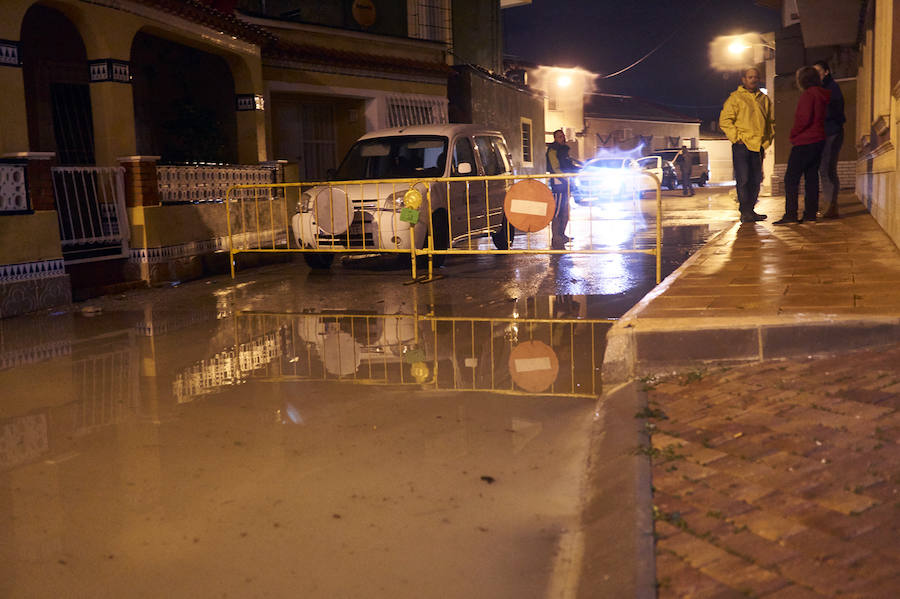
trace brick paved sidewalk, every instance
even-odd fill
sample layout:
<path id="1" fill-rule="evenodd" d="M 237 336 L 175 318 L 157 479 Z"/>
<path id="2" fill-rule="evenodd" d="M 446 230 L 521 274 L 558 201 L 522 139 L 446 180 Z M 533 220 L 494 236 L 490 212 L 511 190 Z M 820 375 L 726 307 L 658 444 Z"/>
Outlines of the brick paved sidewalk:
<path id="1" fill-rule="evenodd" d="M 659 597 L 725 598 L 730 597 L 800 598 L 832 597 L 868 599 L 900 597 L 900 349 L 900 345 L 885 349 L 865 350 L 832 357 L 747 364 L 736 367 L 684 372 L 666 379 L 646 382 L 649 406 L 644 416 L 652 431 L 652 448 L 643 448 L 652 458 Z"/>

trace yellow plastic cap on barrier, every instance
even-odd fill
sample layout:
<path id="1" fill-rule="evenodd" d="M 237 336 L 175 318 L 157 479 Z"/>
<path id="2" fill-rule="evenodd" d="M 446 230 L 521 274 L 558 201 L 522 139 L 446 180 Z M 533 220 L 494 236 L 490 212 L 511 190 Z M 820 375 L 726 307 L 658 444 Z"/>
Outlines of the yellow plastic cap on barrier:
<path id="1" fill-rule="evenodd" d="M 414 210 L 418 210 L 422 204 L 423 200 L 422 195 L 417 189 L 411 188 L 404 194 L 403 199 L 405 207 L 410 208 Z"/>
<path id="2" fill-rule="evenodd" d="M 430 373 L 429 367 L 426 363 L 422 362 L 416 362 L 411 365 L 411 374 L 417 383 L 424 383 L 427 379 Z"/>

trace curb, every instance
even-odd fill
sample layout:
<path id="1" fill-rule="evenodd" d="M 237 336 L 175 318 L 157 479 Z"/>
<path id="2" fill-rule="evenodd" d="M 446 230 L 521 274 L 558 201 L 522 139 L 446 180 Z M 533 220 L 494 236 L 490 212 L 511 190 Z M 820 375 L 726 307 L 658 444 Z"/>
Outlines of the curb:
<path id="1" fill-rule="evenodd" d="M 641 318 L 643 309 L 668 289 L 694 263 L 707 255 L 715 240 L 733 230 L 737 225 L 720 232 L 649 293 L 609 329 L 607 336 L 607 346 L 602 367 L 602 380 L 607 384 L 624 383 L 639 377 L 699 366 L 756 362 L 764 360 L 818 355 L 895 343 L 900 337 L 900 315 L 847 316 L 823 312 L 761 317 Z"/>
<path id="2" fill-rule="evenodd" d="M 591 599 L 599 597 L 629 597 L 637 599 L 654 599 L 656 595 L 655 549 L 653 532 L 650 459 L 636 449 L 650 446 L 650 439 L 644 427 L 645 421 L 636 416 L 647 404 L 647 395 L 640 391 L 638 383 L 629 383 L 611 389 L 603 394 L 596 408 L 587 469 L 586 492 L 582 509 L 581 530 L 583 541 L 580 572 L 576 592 L 565 595 L 581 599 Z"/>

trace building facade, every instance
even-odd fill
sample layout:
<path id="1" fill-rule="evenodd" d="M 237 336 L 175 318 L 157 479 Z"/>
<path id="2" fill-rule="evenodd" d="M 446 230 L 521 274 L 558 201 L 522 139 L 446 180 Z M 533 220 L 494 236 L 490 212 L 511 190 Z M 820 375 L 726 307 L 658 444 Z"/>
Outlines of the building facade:
<path id="1" fill-rule="evenodd" d="M 857 129 L 857 83 L 858 41 L 862 3 L 857 0 L 825 0 L 821 3 L 788 2 L 774 1 L 761 3 L 781 12 L 782 27 L 774 36 L 775 56 L 764 65 L 770 77 L 768 83 L 774 103 L 776 124 L 776 134 L 774 144 L 774 165 L 770 182 L 772 193 L 781 194 L 784 190 L 783 179 L 791 147 L 789 134 L 800 93 L 796 85 L 795 73 L 800 67 L 813 64 L 817 60 L 826 60 L 844 96 L 846 117 L 844 142 L 839 157 L 838 170 L 842 189 L 854 188 L 857 154 L 853 134 Z"/>
<path id="2" fill-rule="evenodd" d="M 584 158 L 589 159 L 605 152 L 634 152 L 638 156 L 663 148 L 676 148 L 685 145 L 697 149 L 700 132 L 700 120 L 677 113 L 654 103 L 630 96 L 600 93 L 585 95 L 583 140 Z"/>
<path id="3" fill-rule="evenodd" d="M 900 191 L 898 187 L 898 129 L 897 124 L 900 119 L 900 2 L 888 0 L 869 0 L 862 3 L 861 27 L 859 33 L 859 68 L 856 79 L 858 83 L 855 98 L 855 118 L 857 125 L 853 138 L 846 134 L 845 139 L 857 153 L 855 179 L 857 195 L 896 244 L 900 246 Z"/>
<path id="4" fill-rule="evenodd" d="M 485 121 L 521 110 L 531 120 L 530 94 L 496 77 L 500 54 L 499 3 L 470 0 L 399 0 L 324 2 L 309 0 L 260 1 L 245 0 L 10 0 L 0 5 L 0 83 L 6 103 L 0 114 L 0 318 L 56 306 L 113 289 L 185 280 L 227 267 L 228 226 L 223 201 L 225 190 L 237 183 L 322 180 L 360 135 L 382 127 L 449 122 L 448 78 L 454 75 L 453 63 L 464 60 L 481 73 L 466 110 L 472 118 Z M 500 123 L 512 151 L 524 168 L 537 150 L 522 147 L 522 120 L 516 115 L 514 128 Z M 287 243 L 274 228 L 263 223 L 268 242 Z M 505 104 L 490 112 L 484 98 L 500 98 Z"/>

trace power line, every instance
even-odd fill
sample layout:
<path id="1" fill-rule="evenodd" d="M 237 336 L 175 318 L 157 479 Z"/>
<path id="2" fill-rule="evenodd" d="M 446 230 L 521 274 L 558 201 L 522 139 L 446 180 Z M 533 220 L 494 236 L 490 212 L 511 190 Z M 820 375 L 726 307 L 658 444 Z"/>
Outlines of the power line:
<path id="1" fill-rule="evenodd" d="M 704 0 L 694 11 L 686 21 L 682 23 L 682 26 L 675 30 L 658 45 L 642 57 L 630 65 L 613 73 L 605 75 L 599 75 L 598 78 L 603 79 L 608 79 L 621 74 L 627 71 L 641 63 L 671 40 L 672 38 L 683 30 L 685 25 L 692 22 L 693 16 L 702 8 L 712 0 Z"/>

